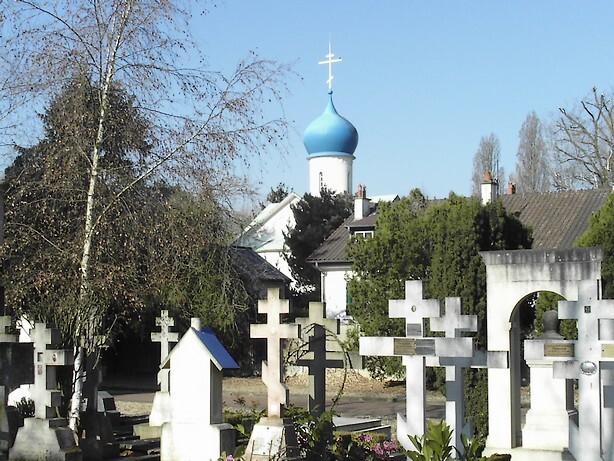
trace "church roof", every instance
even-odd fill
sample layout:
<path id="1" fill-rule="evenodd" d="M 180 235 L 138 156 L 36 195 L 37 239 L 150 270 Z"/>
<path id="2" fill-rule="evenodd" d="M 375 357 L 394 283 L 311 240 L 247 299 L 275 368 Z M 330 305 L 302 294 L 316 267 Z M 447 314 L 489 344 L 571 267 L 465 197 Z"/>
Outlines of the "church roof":
<path id="1" fill-rule="evenodd" d="M 611 191 L 605 189 L 562 192 L 505 195 L 500 197 L 507 212 L 516 215 L 521 222 L 532 229 L 533 241 L 533 249 L 563 249 L 572 248 L 575 242 L 588 228 L 590 217 L 604 205 Z M 353 217 L 349 218 L 326 239 L 310 256 L 308 260 L 316 265 L 323 264 L 351 264 L 351 260 L 346 255 L 347 244 L 349 240 L 351 227 L 364 225 L 365 229 L 369 223 L 373 229 L 377 218 L 377 211 L 362 220 L 353 222 Z M 441 202 L 440 199 L 432 202 Z"/>
<path id="2" fill-rule="evenodd" d="M 358 143 L 358 133 L 355 127 L 346 119 L 338 114 L 333 103 L 331 90 L 329 94 L 329 100 L 326 108 L 323 113 L 319 117 L 312 121 L 305 131 L 303 140 L 306 148 L 311 157 L 315 156 L 336 155 L 353 155 Z"/>
<path id="3" fill-rule="evenodd" d="M 267 205 L 251 222 L 236 239 L 233 245 L 245 247 L 249 247 L 257 251 L 279 251 L 284 248 L 285 240 L 283 234 L 288 224 L 293 224 L 293 214 L 290 208 L 292 204 L 301 200 L 301 198 L 296 192 L 292 192 L 280 202 Z"/>

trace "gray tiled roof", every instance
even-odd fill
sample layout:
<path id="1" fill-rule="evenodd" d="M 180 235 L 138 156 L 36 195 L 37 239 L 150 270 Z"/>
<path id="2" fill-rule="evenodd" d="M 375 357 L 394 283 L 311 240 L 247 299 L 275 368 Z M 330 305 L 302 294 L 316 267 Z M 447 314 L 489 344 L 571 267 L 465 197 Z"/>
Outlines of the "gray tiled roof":
<path id="1" fill-rule="evenodd" d="M 257 281 L 265 284 L 270 283 L 277 283 L 288 284 L 292 281 L 276 268 L 269 263 L 252 249 L 248 247 L 232 246 L 230 249 L 235 267 L 242 275 L 253 282 Z"/>
<path id="2" fill-rule="evenodd" d="M 604 205 L 610 193 L 608 189 L 557 192 L 537 194 L 521 194 L 505 195 L 501 197 L 503 203 L 507 211 L 516 215 L 526 225 L 533 229 L 533 249 L 561 249 L 573 247 L 575 242 L 588 228 L 590 217 Z"/>
<path id="3" fill-rule="evenodd" d="M 533 232 L 533 249 L 554 249 L 571 248 L 579 236 L 587 230 L 590 217 L 604 205 L 610 193 L 607 189 L 535 194 L 521 194 L 505 195 L 501 197 L 507 211 L 516 215 L 523 223 L 531 228 Z M 351 263 L 346 254 L 346 249 L 350 233 L 347 227 L 354 223 L 351 216 L 308 258 L 310 262 L 320 264 Z M 378 215 L 374 213 L 368 217 L 355 223 L 359 227 L 368 221 L 372 227 Z"/>

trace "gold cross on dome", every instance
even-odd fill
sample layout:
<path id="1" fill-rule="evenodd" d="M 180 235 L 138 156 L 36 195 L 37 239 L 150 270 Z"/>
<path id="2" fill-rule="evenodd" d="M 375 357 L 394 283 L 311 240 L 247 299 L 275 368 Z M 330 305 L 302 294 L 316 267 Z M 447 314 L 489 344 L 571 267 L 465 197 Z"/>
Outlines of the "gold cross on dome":
<path id="1" fill-rule="evenodd" d="M 333 59 L 335 55 L 332 52 L 331 44 L 329 41 L 329 51 L 326 56 L 327 60 L 319 61 L 318 64 L 328 64 L 328 78 L 327 83 L 330 91 L 332 91 L 332 82 L 334 77 L 332 73 L 332 64 L 343 61 L 341 58 L 337 58 Z"/>

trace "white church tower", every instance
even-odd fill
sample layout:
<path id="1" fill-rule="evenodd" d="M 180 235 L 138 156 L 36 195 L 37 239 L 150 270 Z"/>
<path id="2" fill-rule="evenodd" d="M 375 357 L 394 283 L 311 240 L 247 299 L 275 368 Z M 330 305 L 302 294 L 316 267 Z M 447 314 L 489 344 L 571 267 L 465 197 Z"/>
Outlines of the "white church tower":
<path id="1" fill-rule="evenodd" d="M 326 56 L 327 60 L 319 62 L 328 65 L 328 74 L 329 100 L 326 108 L 323 113 L 308 126 L 304 134 L 304 144 L 308 152 L 309 170 L 309 193 L 314 196 L 319 196 L 321 189 L 325 187 L 336 193 L 353 193 L 352 179 L 354 154 L 358 141 L 358 134 L 356 128 L 346 119 L 338 114 L 334 106 L 332 96 L 332 64 L 341 61 L 340 57 L 333 60 L 334 56 L 329 43 L 329 52 Z"/>

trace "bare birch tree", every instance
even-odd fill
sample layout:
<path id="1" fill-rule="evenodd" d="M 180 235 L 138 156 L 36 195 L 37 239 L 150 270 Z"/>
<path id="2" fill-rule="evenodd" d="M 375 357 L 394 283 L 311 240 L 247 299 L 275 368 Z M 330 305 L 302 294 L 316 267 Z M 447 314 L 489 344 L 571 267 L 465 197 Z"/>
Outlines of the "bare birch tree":
<path id="1" fill-rule="evenodd" d="M 476 196 L 480 195 L 481 186 L 485 173 L 490 172 L 492 177 L 498 184 L 498 193 L 505 187 L 505 174 L 504 169 L 500 164 L 500 158 L 501 152 L 499 139 L 496 134 L 492 133 L 487 136 L 483 136 L 480 140 L 479 146 L 474 156 L 473 162 L 472 183 L 472 195 Z"/>
<path id="2" fill-rule="evenodd" d="M 217 185 L 220 192 L 229 183 L 234 162 L 242 159 L 248 162 L 251 155 L 282 143 L 285 127 L 282 120 L 266 121 L 263 114 L 263 105 L 280 100 L 287 69 L 273 62 L 261 60 L 253 54 L 239 63 L 235 72 L 228 77 L 203 69 L 204 58 L 189 37 L 191 10 L 202 5 L 173 0 L 89 0 L 84 2 L 73 0 L 17 0 L 0 2 L 4 46 L 0 51 L 0 81 L 8 82 L 1 95 L 17 107 L 25 101 L 36 104 L 58 91 L 67 80 L 81 74 L 89 75 L 98 91 L 99 107 L 92 150 L 82 154 L 87 159 L 88 183 L 83 199 L 87 203 L 83 220 L 83 239 L 80 252 L 80 283 L 75 344 L 79 350 L 75 360 L 75 386 L 70 414 L 70 426 L 76 427 L 81 402 L 83 355 L 95 353 L 102 333 L 100 318 L 90 285 L 93 236 L 106 215 L 134 185 L 158 175 L 169 181 L 181 181 L 198 190 L 204 183 Z M 132 181 L 103 203 L 98 192 L 105 172 L 100 166 L 109 115 L 109 94 L 116 82 L 133 93 L 141 112 L 151 124 L 152 150 L 146 157 L 135 159 L 137 173 Z"/>
<path id="3" fill-rule="evenodd" d="M 611 96 L 607 96 L 593 88 L 590 96 L 585 98 L 573 109 L 559 108 L 560 116 L 555 122 L 553 128 L 553 139 L 556 168 L 554 172 L 554 185 L 557 190 L 565 190 L 581 188 L 587 188 L 614 187 L 613 157 L 614 135 L 614 122 L 613 105 Z"/>
<path id="4" fill-rule="evenodd" d="M 549 191 L 551 184 L 550 180 L 552 174 L 548 151 L 541 122 L 536 113 L 532 111 L 527 116 L 519 132 L 519 144 L 517 154 L 517 160 L 515 172 L 512 179 L 516 186 L 517 193 L 537 193 Z"/>

